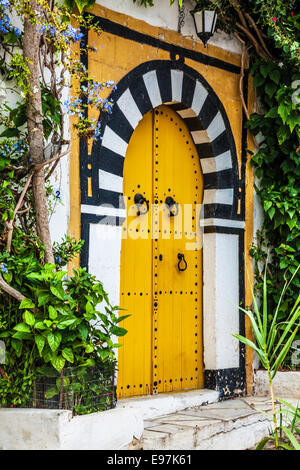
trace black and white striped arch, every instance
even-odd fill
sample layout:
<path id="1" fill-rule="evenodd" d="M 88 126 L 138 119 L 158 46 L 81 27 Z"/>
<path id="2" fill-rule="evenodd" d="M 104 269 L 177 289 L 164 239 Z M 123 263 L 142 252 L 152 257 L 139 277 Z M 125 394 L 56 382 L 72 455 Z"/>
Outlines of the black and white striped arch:
<path id="1" fill-rule="evenodd" d="M 87 145 L 81 143 L 81 187 L 82 213 L 88 222 L 95 222 L 104 216 L 111 216 L 111 224 L 118 224 L 125 217 L 122 194 L 123 188 L 123 167 L 127 149 L 131 136 L 140 121 L 147 112 L 162 104 L 172 106 L 188 126 L 197 149 L 204 178 L 204 225 L 218 225 L 235 228 L 243 228 L 243 222 L 238 212 L 238 201 L 241 196 L 241 186 L 239 181 L 236 149 L 228 118 L 222 104 L 212 89 L 200 74 L 182 63 L 171 61 L 152 61 L 140 65 L 121 80 L 110 98 L 114 101 L 113 112 L 102 119 L 102 138 L 94 143 L 91 155 L 87 155 Z M 88 197 L 87 182 L 89 176 L 92 181 L 92 196 Z"/>

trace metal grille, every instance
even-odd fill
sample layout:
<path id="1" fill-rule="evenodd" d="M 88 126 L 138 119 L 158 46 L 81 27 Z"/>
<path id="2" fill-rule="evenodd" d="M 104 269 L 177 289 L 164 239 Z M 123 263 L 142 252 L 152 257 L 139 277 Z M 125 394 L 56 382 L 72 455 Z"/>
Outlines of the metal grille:
<path id="1" fill-rule="evenodd" d="M 116 407 L 115 374 L 115 365 L 110 363 L 99 366 L 86 368 L 80 367 L 72 367 L 63 369 L 61 373 L 56 375 L 52 373 L 51 376 L 44 376 L 38 377 L 33 386 L 32 398 L 28 403 L 28 407 L 50 409 L 59 409 L 72 410 L 74 415 L 78 415 L 107 410 Z"/>

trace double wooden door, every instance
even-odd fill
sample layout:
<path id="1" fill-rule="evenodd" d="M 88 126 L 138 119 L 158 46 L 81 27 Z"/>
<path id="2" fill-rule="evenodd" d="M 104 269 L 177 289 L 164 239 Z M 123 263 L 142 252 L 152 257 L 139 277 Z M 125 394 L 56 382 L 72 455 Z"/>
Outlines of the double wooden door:
<path id="1" fill-rule="evenodd" d="M 196 149 L 186 124 L 175 111 L 165 104 L 146 114 L 133 134 L 128 147 L 124 165 L 124 184 L 123 191 L 127 216 L 122 228 L 120 305 L 130 316 L 120 325 L 128 330 L 127 334 L 118 340 L 122 345 L 118 351 L 118 370 L 117 393 L 119 398 L 132 396 L 185 390 L 203 387 L 202 340 L 202 247 L 199 223 L 199 215 L 203 194 L 203 178 Z"/>

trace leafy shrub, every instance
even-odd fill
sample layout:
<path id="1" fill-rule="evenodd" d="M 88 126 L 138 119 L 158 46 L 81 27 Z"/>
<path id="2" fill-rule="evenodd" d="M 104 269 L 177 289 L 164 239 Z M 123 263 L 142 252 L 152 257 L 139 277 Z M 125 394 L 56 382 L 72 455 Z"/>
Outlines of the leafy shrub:
<path id="1" fill-rule="evenodd" d="M 84 268 L 75 269 L 70 277 L 66 271 L 58 270 L 58 265 L 48 263 L 44 265 L 37 260 L 33 251 L 25 249 L 22 255 L 4 252 L 0 257 L 3 278 L 13 286 L 17 286 L 26 297 L 21 303 L 8 296 L 0 295 L 0 339 L 6 342 L 6 356 L 5 373 L 3 367 L 0 383 L 0 402 L 3 406 L 18 405 L 26 405 L 32 394 L 33 382 L 36 378 L 37 370 L 42 373 L 44 365 L 55 374 L 60 373 L 67 366 L 86 368 L 115 361 L 114 349 L 120 345 L 113 342 L 113 336 L 123 336 L 127 331 L 118 324 L 129 315 L 117 318 L 119 307 L 111 305 L 102 284 Z M 70 258 L 70 254 L 58 251 L 66 259 Z M 79 247 L 73 240 L 73 249 Z M 69 249 L 72 244 L 70 239 L 67 244 Z M 66 243 L 62 245 L 66 249 Z"/>

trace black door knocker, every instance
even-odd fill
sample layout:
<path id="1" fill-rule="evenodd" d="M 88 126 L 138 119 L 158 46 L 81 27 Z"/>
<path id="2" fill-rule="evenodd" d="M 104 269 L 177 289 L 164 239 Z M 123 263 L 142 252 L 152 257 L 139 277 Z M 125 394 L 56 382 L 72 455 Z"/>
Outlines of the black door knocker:
<path id="1" fill-rule="evenodd" d="M 142 194 L 138 193 L 134 195 L 134 202 L 137 207 L 137 216 L 139 216 L 145 214 L 149 211 L 149 202 Z M 145 203 L 146 205 L 146 211 L 145 209 L 142 213 L 141 208 Z"/>
<path id="2" fill-rule="evenodd" d="M 181 271 L 185 271 L 187 268 L 187 263 L 185 259 L 184 254 L 180 253 L 178 253 L 178 270 Z M 184 267 L 180 267 L 182 261 L 184 263 Z"/>
<path id="3" fill-rule="evenodd" d="M 179 211 L 178 207 L 178 203 L 176 203 L 174 199 L 170 196 L 169 196 L 165 198 L 165 203 L 169 211 L 169 216 L 175 216 L 177 215 Z"/>

